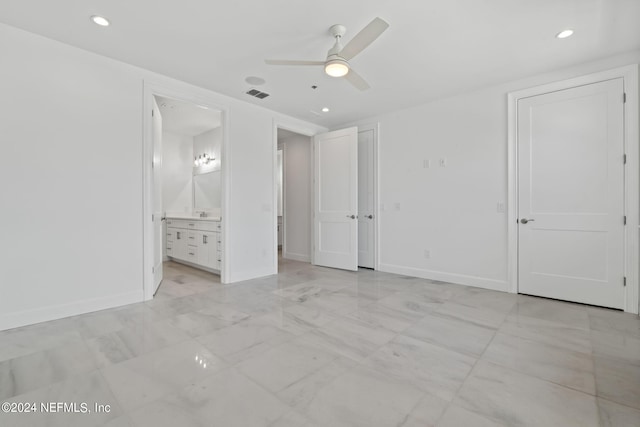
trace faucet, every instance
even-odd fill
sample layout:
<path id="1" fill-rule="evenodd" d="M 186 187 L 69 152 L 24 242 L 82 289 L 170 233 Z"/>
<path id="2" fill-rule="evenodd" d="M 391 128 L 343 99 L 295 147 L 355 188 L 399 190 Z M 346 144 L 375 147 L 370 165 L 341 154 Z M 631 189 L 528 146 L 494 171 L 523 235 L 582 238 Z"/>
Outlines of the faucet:
<path id="1" fill-rule="evenodd" d="M 202 211 L 199 216 L 202 218 L 208 217 L 207 216 L 207 215 L 206 211 Z"/>

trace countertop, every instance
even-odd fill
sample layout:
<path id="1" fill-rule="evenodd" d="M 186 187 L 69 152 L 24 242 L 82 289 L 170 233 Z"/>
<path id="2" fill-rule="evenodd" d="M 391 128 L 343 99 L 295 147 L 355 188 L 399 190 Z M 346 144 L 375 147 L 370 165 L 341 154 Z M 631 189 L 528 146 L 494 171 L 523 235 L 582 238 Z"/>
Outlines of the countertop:
<path id="1" fill-rule="evenodd" d="M 166 218 L 169 219 L 183 219 L 187 220 L 208 221 L 221 221 L 221 217 L 219 216 L 212 216 L 200 217 L 199 215 L 184 213 L 181 214 L 179 213 L 177 214 L 166 214 Z"/>

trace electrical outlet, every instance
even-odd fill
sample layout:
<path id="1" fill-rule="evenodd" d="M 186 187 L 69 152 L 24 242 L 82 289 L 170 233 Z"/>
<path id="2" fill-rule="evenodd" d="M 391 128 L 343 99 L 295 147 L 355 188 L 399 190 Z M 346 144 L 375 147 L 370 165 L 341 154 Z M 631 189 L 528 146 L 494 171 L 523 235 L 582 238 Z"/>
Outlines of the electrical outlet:
<path id="1" fill-rule="evenodd" d="M 430 159 L 424 159 L 423 162 L 423 168 L 426 168 L 427 169 L 431 167 L 431 164 Z"/>
<path id="2" fill-rule="evenodd" d="M 400 211 L 401 209 L 401 204 L 398 202 L 397 201 L 394 205 L 394 209 L 397 211 Z"/>
<path id="3" fill-rule="evenodd" d="M 505 203 L 503 202 L 498 202 L 497 205 L 497 212 L 500 213 L 504 213 L 506 209 L 505 207 Z"/>
<path id="4" fill-rule="evenodd" d="M 442 167 L 446 167 L 447 165 L 447 161 L 446 157 L 443 157 L 439 159 L 439 166 Z"/>
<path id="5" fill-rule="evenodd" d="M 431 250 L 425 249 L 424 252 L 424 258 L 426 259 L 430 259 L 431 256 L 430 251 Z"/>

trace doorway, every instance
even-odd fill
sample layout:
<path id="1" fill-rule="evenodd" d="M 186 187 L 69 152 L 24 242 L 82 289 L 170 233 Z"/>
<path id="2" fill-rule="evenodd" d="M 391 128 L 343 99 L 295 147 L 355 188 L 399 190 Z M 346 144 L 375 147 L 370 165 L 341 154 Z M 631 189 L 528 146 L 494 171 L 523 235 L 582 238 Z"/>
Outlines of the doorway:
<path id="1" fill-rule="evenodd" d="M 220 154 L 222 139 L 222 127 L 221 112 L 216 110 L 172 98 L 154 95 L 153 123 L 154 159 L 153 175 L 154 235 L 154 286 L 157 291 L 165 275 L 164 270 L 168 264 L 176 270 L 176 264 L 188 266 L 201 272 L 219 273 L 221 257 L 220 239 L 221 221 L 221 181 Z"/>
<path id="2" fill-rule="evenodd" d="M 623 310 L 638 313 L 637 259 L 638 193 L 637 100 L 637 67 L 625 67 L 565 81 L 554 83 L 509 94 L 509 183 L 510 187 L 509 210 L 509 277 L 514 292 Z"/>
<path id="3" fill-rule="evenodd" d="M 376 171 L 377 167 L 377 125 L 369 125 L 347 131 L 352 136 L 333 138 L 344 131 L 337 131 L 311 137 L 277 127 L 276 173 L 278 216 L 278 245 L 281 249 L 282 258 L 337 268 L 354 270 L 359 267 L 375 269 L 377 256 L 377 191 Z M 331 213 L 333 220 L 325 222 L 325 236 L 317 235 L 318 221 L 325 212 L 316 212 L 321 200 L 314 200 L 321 193 L 315 188 L 320 179 L 317 172 L 324 167 L 334 188 L 328 192 L 335 196 L 343 186 L 356 198 L 349 200 L 349 212 Z M 324 138 L 351 146 L 346 152 L 350 153 L 347 166 L 344 156 L 339 156 L 340 148 L 334 152 L 330 149 L 323 151 L 323 161 L 319 162 L 318 147 L 323 143 Z M 351 231 L 346 234 L 336 231 L 337 235 L 331 236 L 331 225 L 338 229 L 347 225 Z M 349 176 L 349 183 L 343 185 L 338 178 L 340 169 Z M 325 252 L 321 239 L 331 239 L 329 248 Z M 344 248 L 340 250 L 339 243 L 343 243 Z"/>
<path id="4" fill-rule="evenodd" d="M 312 146 L 311 137 L 278 127 L 277 132 L 277 195 L 277 211 L 278 242 L 279 254 L 283 260 L 290 260 L 310 263 L 312 259 L 311 220 L 312 188 Z"/>
<path id="5" fill-rule="evenodd" d="M 519 262 L 518 269 L 519 292 L 528 294 L 621 309 L 623 305 L 624 271 L 623 264 L 624 219 L 624 197 L 623 91 L 622 78 L 539 95 L 520 100 L 518 104 L 518 162 Z"/>
<path id="6" fill-rule="evenodd" d="M 224 228 L 221 221 L 225 207 L 224 150 L 226 144 L 225 127 L 225 111 L 215 105 L 186 93 L 177 92 L 145 83 L 145 130 L 145 159 L 150 159 L 149 164 L 145 160 L 144 247 L 144 299 L 151 299 L 158 290 L 164 278 L 165 266 L 171 265 L 171 276 L 180 275 L 179 270 L 185 270 L 195 277 L 210 278 L 211 283 L 224 282 Z M 171 281 L 179 284 L 180 279 Z"/>

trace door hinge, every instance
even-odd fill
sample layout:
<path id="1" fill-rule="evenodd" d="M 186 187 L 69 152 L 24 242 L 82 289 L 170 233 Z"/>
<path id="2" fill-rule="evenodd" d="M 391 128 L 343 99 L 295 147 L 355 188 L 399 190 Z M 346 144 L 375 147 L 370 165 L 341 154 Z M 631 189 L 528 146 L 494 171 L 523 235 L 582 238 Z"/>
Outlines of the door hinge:
<path id="1" fill-rule="evenodd" d="M 152 108 L 152 117 L 154 117 L 154 111 Z"/>
<path id="2" fill-rule="evenodd" d="M 627 162 L 627 156 L 625 153 L 623 156 L 623 164 L 626 164 Z"/>
<path id="3" fill-rule="evenodd" d="M 155 267 L 152 267 L 152 274 L 156 273 L 155 272 Z"/>
<path id="4" fill-rule="evenodd" d="M 623 225 L 626 225 L 627 223 L 627 216 L 625 216 L 627 215 L 623 216 Z"/>
<path id="5" fill-rule="evenodd" d="M 627 285 L 627 278 L 625 277 L 623 277 L 623 286 L 626 287 Z"/>
<path id="6" fill-rule="evenodd" d="M 623 103 L 626 103 L 626 93 L 623 93 Z"/>

